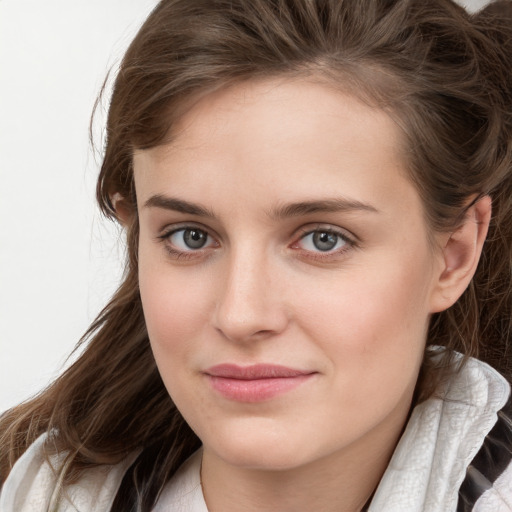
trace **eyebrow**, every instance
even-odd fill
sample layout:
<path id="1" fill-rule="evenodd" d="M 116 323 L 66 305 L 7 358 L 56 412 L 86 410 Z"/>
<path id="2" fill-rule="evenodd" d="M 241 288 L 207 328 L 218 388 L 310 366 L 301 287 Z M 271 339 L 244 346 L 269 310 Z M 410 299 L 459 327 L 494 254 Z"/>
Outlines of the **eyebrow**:
<path id="1" fill-rule="evenodd" d="M 344 198 L 328 198 L 330 199 L 304 201 L 289 203 L 272 209 L 269 213 L 269 217 L 273 219 L 283 219 L 317 213 L 334 213 L 343 212 L 364 211 L 374 213 L 380 213 L 377 209 L 371 205 L 355 200 Z M 187 214 L 209 218 L 216 218 L 215 214 L 210 210 L 199 205 L 184 200 L 157 194 L 149 198 L 144 204 L 145 208 L 155 207 Z"/>
<path id="2" fill-rule="evenodd" d="M 344 198 L 330 198 L 320 200 L 304 201 L 286 204 L 272 210 L 270 213 L 271 218 L 279 219 L 302 216 L 317 213 L 332 213 L 345 212 L 362 211 L 374 213 L 380 213 L 374 206 L 355 200 Z"/>
<path id="3" fill-rule="evenodd" d="M 155 207 L 187 214 L 211 218 L 215 218 L 214 214 L 211 210 L 190 202 L 183 200 L 158 194 L 149 198 L 144 204 L 145 208 Z"/>

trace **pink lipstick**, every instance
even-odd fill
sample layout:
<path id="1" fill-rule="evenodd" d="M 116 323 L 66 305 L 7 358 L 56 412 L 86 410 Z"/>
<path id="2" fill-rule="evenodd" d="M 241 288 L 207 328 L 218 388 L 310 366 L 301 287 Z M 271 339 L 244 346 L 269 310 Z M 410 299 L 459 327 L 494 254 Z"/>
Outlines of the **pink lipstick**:
<path id="1" fill-rule="evenodd" d="M 205 373 L 213 389 L 228 399 L 243 402 L 258 402 L 267 400 L 294 389 L 313 376 L 317 372 L 299 370 L 278 365 L 264 364 L 258 364 L 244 367 L 233 364 L 220 364 L 207 369 Z"/>

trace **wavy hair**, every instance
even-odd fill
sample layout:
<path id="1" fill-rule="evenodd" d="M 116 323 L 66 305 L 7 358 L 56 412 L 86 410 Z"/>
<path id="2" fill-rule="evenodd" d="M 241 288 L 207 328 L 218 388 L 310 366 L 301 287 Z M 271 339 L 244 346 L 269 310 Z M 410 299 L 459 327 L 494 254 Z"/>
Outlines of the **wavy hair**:
<path id="1" fill-rule="evenodd" d="M 116 78 L 108 115 L 105 152 L 97 187 L 97 199 L 104 215 L 116 219 L 113 196 L 123 198 L 117 202 L 129 215 L 127 229 L 128 255 L 123 284 L 78 344 L 83 350 L 77 361 L 38 396 L 6 412 L 0 419 L 0 482 L 4 481 L 15 461 L 40 434 L 48 432 L 47 451 L 66 453 L 61 475 L 64 485 L 77 480 L 82 472 L 92 466 L 117 463 L 134 450 L 140 453 L 126 474 L 111 510 L 150 512 L 163 487 L 179 466 L 201 443 L 175 407 L 162 382 L 150 348 L 138 289 L 137 262 L 138 223 L 132 164 L 133 150 L 154 147 L 168 141 L 174 124 L 195 97 L 236 82 L 258 78 L 318 76 L 337 87 L 387 111 L 404 133 L 409 174 L 423 201 L 427 221 L 432 231 L 454 231 L 463 219 L 469 200 L 489 194 L 494 204 L 489 234 L 475 277 L 456 305 L 432 317 L 415 399 L 421 402 L 434 392 L 438 383 L 454 371 L 453 350 L 485 360 L 511 378 L 512 270 L 512 77 L 511 72 L 512 38 L 510 1 L 501 1 L 473 16 L 450 0 L 212 0 L 163 0 L 157 5 L 127 50 Z M 434 360 L 427 348 L 433 344 L 447 348 Z"/>

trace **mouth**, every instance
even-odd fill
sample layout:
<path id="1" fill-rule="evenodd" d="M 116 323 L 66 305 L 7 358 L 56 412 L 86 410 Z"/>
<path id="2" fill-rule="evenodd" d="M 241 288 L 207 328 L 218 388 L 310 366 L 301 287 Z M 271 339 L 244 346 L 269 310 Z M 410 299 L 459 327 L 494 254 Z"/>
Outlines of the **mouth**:
<path id="1" fill-rule="evenodd" d="M 248 366 L 240 366 L 233 364 L 222 364 L 211 367 L 204 372 L 213 390 L 230 400 L 251 403 L 265 401 L 293 390 L 313 377 L 317 372 L 301 370 L 273 364 L 260 364 Z"/>

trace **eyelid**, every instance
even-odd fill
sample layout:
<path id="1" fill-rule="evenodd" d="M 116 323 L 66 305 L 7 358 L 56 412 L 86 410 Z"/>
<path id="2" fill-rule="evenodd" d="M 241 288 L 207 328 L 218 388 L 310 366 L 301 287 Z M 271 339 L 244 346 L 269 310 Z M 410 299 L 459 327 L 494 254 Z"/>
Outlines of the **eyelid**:
<path id="1" fill-rule="evenodd" d="M 315 232 L 322 231 L 339 235 L 344 239 L 354 244 L 357 244 L 359 240 L 358 237 L 345 228 L 325 223 L 315 223 L 302 226 L 297 230 L 294 236 L 297 240 L 305 236 Z"/>
<path id="2" fill-rule="evenodd" d="M 192 229 L 197 229 L 203 231 L 217 240 L 218 236 L 212 232 L 212 229 L 198 222 L 178 222 L 178 223 L 167 225 L 158 231 L 161 233 L 155 238 L 159 239 L 163 239 L 168 237 L 172 234 L 176 232 L 181 230 Z"/>

